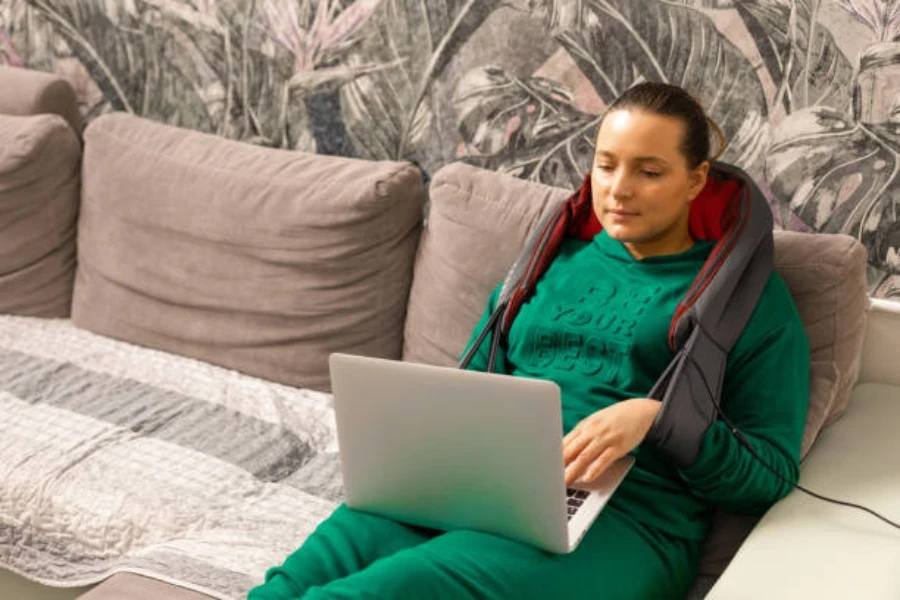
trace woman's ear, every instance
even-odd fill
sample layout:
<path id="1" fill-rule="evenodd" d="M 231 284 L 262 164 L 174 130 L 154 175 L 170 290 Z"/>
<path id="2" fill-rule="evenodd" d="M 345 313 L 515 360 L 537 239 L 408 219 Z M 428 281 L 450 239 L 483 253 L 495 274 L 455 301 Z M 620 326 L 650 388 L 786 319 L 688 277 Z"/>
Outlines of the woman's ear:
<path id="1" fill-rule="evenodd" d="M 705 161 L 689 172 L 689 195 L 690 201 L 693 201 L 705 186 L 710 167 L 710 161 Z"/>

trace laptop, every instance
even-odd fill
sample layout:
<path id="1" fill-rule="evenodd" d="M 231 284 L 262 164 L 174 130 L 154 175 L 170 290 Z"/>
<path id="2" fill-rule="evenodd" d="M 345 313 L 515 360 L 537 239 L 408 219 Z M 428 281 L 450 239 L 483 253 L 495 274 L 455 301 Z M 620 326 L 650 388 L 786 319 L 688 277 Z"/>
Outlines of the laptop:
<path id="1" fill-rule="evenodd" d="M 555 382 L 334 353 L 329 359 L 340 456 L 347 506 L 403 522 L 438 530 L 471 529 L 506 537 L 555 553 L 572 552 L 633 465 L 633 456 L 622 457 L 594 482 L 565 488 L 560 390 Z"/>

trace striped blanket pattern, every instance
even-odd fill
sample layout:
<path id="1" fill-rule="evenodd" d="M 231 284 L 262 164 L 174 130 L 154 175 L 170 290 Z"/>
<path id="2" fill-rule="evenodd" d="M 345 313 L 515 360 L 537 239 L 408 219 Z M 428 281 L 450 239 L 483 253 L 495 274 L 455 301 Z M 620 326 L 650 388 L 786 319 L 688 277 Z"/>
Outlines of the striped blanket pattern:
<path id="1" fill-rule="evenodd" d="M 330 395 L 287 387 L 193 360 L 101 337 L 74 327 L 69 321 L 0 316 L 0 566 L 55 587 L 89 585 L 122 570 L 147 575 L 222 599 L 238 599 L 261 580 L 267 567 L 280 563 L 341 502 L 342 488 Z"/>

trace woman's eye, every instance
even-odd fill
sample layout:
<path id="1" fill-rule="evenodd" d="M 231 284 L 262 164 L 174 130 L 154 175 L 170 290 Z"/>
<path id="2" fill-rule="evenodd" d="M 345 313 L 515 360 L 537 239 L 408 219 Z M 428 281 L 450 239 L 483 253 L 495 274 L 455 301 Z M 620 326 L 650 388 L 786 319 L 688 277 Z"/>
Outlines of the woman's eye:
<path id="1" fill-rule="evenodd" d="M 646 171 L 646 170 L 642 172 L 648 177 L 653 178 L 655 178 L 661 176 L 662 174 L 661 172 L 653 171 Z"/>
<path id="2" fill-rule="evenodd" d="M 605 172 L 609 172 L 613 170 L 613 167 L 609 165 L 597 165 L 598 169 Z"/>

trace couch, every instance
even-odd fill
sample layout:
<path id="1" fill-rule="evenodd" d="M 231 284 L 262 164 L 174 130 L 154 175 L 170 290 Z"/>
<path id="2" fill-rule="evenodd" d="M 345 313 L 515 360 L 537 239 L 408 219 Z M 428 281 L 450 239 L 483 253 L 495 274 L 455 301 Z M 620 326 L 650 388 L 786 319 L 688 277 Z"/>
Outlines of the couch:
<path id="1" fill-rule="evenodd" d="M 300 542 L 343 498 L 329 393 L 327 355 L 339 351 L 452 366 L 492 289 L 541 216 L 569 192 L 456 163 L 442 168 L 427 185 L 414 165 L 305 154 L 257 147 L 117 113 L 99 116 L 83 132 L 71 88 L 53 75 L 0 67 L 0 569 L 0 591 L 29 589 L 24 598 L 60 597 L 64 587 L 83 600 L 125 599 L 198 600 L 239 597 Z M 775 232 L 776 268 L 789 284 L 810 338 L 812 351 L 810 408 L 804 438 L 801 483 L 818 492 L 869 506 L 896 520 L 900 519 L 900 440 L 892 431 L 900 422 L 900 306 L 867 298 L 865 249 L 849 236 Z M 900 598 L 900 533 L 861 513 L 813 499 L 796 490 L 761 518 L 716 513 L 691 598 Z"/>

